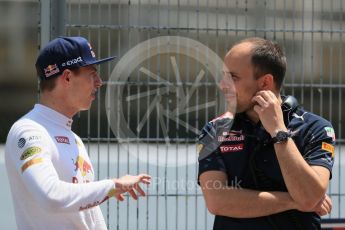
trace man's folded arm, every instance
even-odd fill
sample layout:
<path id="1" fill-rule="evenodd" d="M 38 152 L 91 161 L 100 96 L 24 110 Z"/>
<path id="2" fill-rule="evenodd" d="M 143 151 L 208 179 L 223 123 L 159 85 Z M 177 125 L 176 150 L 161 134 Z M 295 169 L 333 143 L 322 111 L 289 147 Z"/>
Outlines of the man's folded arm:
<path id="1" fill-rule="evenodd" d="M 237 218 L 252 218 L 266 216 L 292 209 L 297 209 L 297 206 L 290 196 L 287 192 L 269 192 L 252 190 L 236 187 L 227 186 L 228 177 L 223 171 L 206 171 L 201 174 L 199 178 L 200 185 L 203 192 L 207 207 L 212 214 Z"/>

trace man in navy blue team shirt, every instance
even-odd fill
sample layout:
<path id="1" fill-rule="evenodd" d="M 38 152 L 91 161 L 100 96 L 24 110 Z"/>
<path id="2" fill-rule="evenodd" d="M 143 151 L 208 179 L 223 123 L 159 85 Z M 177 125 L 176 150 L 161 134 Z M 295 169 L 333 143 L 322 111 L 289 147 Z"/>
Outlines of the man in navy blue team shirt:
<path id="1" fill-rule="evenodd" d="M 225 98 L 229 103 L 236 102 L 236 112 L 234 116 L 229 112 L 209 122 L 203 129 L 199 137 L 199 172 L 198 181 L 202 189 L 208 210 L 215 215 L 214 230 L 233 229 L 288 229 L 320 229 L 320 216 L 329 213 L 332 207 L 331 199 L 326 195 L 334 159 L 334 146 L 335 140 L 334 131 L 330 122 L 301 108 L 295 98 L 291 96 L 281 96 L 280 92 L 286 70 L 286 58 L 281 48 L 274 42 L 259 38 L 250 38 L 241 41 L 231 48 L 225 57 L 224 62 L 226 68 L 220 86 Z"/>

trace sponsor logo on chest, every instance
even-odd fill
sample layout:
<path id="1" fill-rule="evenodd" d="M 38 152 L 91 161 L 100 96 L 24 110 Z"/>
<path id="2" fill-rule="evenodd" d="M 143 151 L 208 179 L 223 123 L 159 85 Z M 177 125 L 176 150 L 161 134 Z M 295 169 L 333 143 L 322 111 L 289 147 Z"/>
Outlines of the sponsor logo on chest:
<path id="1" fill-rule="evenodd" d="M 74 171 L 78 171 L 78 169 L 81 173 L 83 177 L 87 175 L 85 174 L 92 173 L 92 168 L 91 164 L 84 159 L 81 155 L 78 155 L 77 159 L 73 163 L 75 167 Z"/>
<path id="2" fill-rule="evenodd" d="M 244 138 L 245 140 L 243 133 L 242 135 L 242 130 L 239 131 L 235 131 L 223 132 L 221 136 L 218 136 L 218 142 L 237 141 L 244 141 Z"/>
<path id="3" fill-rule="evenodd" d="M 220 149 L 221 153 L 225 153 L 234 152 L 242 151 L 244 146 L 244 144 L 242 143 L 240 144 L 226 145 L 220 146 Z"/>
<path id="4" fill-rule="evenodd" d="M 218 136 L 218 140 L 219 142 L 234 141 L 244 141 L 244 135 L 239 135 L 241 136 L 225 136 L 227 137 L 222 136 Z"/>
<path id="5" fill-rule="evenodd" d="M 81 177 L 76 175 L 72 177 L 72 183 L 87 183 L 91 181 L 92 181 L 91 178 L 93 174 L 91 163 L 90 163 L 84 158 L 80 155 L 78 155 L 75 161 L 73 158 L 72 161 L 74 166 L 74 170 L 76 173 L 80 172 Z"/>
<path id="6" fill-rule="evenodd" d="M 55 138 L 58 143 L 69 144 L 70 144 L 69 139 L 68 137 L 62 136 L 55 136 Z"/>

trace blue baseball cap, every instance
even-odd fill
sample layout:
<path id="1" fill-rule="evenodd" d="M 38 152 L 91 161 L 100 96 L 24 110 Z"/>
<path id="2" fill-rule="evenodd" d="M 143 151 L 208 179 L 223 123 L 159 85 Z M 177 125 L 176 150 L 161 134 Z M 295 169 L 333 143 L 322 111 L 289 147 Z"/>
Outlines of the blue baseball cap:
<path id="1" fill-rule="evenodd" d="M 59 75 L 66 69 L 71 69 L 85 66 L 89 65 L 100 64 L 104 62 L 109 61 L 115 58 L 115 56 L 97 60 L 94 52 L 89 42 L 85 38 L 81 37 L 59 37 L 49 42 L 39 53 L 35 66 L 36 65 L 38 72 L 39 77 L 43 80 L 47 80 Z"/>

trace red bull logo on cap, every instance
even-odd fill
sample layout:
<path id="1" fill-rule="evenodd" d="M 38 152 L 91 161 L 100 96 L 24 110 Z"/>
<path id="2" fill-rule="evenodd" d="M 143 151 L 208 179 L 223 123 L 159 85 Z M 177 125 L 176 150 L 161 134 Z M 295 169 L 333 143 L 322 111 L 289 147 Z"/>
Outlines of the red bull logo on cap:
<path id="1" fill-rule="evenodd" d="M 58 64 L 52 64 L 54 65 L 49 65 L 45 68 L 44 69 L 44 73 L 46 78 L 47 78 L 57 73 L 59 73 L 60 70 L 59 69 L 57 65 Z"/>
<path id="2" fill-rule="evenodd" d="M 79 170 L 81 173 L 84 178 L 88 173 L 92 173 L 92 168 L 91 164 L 90 164 L 81 156 L 79 154 L 75 162 L 74 163 L 75 167 L 75 171 Z"/>

